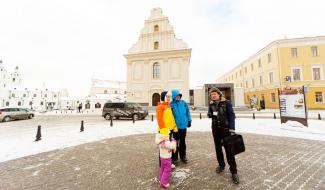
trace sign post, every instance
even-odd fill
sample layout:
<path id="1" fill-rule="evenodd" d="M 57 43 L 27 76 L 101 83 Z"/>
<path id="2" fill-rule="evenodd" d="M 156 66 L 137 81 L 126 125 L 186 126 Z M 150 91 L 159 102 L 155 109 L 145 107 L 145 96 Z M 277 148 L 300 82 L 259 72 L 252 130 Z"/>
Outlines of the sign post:
<path id="1" fill-rule="evenodd" d="M 281 123 L 285 123 L 288 121 L 296 121 L 304 125 L 304 126 L 308 127 L 307 116 L 307 111 L 305 94 L 305 90 L 304 86 L 300 89 L 293 89 L 295 90 L 288 89 L 282 90 L 278 90 L 279 100 L 280 115 Z"/>

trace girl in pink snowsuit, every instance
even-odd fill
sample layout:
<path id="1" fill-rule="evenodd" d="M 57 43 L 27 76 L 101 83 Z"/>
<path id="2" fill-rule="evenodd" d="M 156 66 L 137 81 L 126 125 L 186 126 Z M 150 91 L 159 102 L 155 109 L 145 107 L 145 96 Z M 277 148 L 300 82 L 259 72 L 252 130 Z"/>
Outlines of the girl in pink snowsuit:
<path id="1" fill-rule="evenodd" d="M 171 185 L 169 183 L 171 175 L 172 167 L 171 169 L 172 162 L 171 158 L 172 154 L 172 151 L 176 149 L 176 141 L 174 140 L 171 141 L 170 142 L 168 132 L 170 131 L 166 128 L 160 130 L 160 134 L 156 134 L 156 137 L 155 142 L 158 146 L 160 150 L 160 158 L 161 162 L 160 173 L 160 183 L 161 187 L 166 188 L 167 188 Z"/>

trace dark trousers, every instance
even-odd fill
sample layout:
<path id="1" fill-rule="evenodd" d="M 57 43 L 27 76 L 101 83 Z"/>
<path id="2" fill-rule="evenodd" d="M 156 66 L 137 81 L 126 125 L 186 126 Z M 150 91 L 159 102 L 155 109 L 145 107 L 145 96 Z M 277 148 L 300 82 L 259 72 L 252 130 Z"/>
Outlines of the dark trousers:
<path id="1" fill-rule="evenodd" d="M 185 142 L 186 137 L 187 129 L 178 129 L 178 132 L 174 132 L 172 133 L 173 137 L 176 141 L 177 145 L 177 148 L 175 154 L 173 151 L 172 155 L 172 159 L 173 161 L 177 161 L 178 159 L 178 154 L 181 160 L 182 159 L 186 158 L 186 140 Z"/>
<path id="2" fill-rule="evenodd" d="M 223 154 L 222 148 L 223 142 L 223 138 L 229 135 L 230 135 L 229 130 L 224 128 L 216 127 L 212 127 L 212 131 L 214 140 L 216 154 L 219 165 L 220 166 L 225 167 L 224 155 Z M 235 156 L 227 154 L 227 152 L 226 150 L 226 155 L 227 161 L 230 167 L 229 168 L 232 174 L 236 174 L 237 172 L 237 168 L 235 158 Z"/>

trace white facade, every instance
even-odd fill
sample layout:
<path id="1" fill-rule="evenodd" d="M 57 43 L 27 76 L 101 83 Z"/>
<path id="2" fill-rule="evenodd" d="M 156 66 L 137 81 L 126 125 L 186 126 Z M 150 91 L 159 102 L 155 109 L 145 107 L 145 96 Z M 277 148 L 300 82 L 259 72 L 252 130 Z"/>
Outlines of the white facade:
<path id="1" fill-rule="evenodd" d="M 44 110 L 59 109 L 60 92 L 48 90 L 47 88 L 37 89 L 24 88 L 22 85 L 22 76 L 20 72 L 18 67 L 15 68 L 13 72 L 9 74 L 5 68 L 1 60 L 0 61 L 0 107 L 18 107 L 29 108 L 37 110 Z"/>
<path id="2" fill-rule="evenodd" d="M 187 102 L 189 102 L 189 69 L 191 50 L 182 40 L 176 38 L 173 28 L 169 23 L 168 18 L 162 14 L 162 10 L 159 8 L 152 9 L 150 17 L 145 22 L 144 28 L 141 31 L 140 36 L 136 44 L 133 45 L 125 56 L 127 60 L 127 101 L 136 102 L 152 106 L 156 104 L 160 97 L 161 91 L 176 89 L 180 90 L 183 95 L 183 99 Z"/>

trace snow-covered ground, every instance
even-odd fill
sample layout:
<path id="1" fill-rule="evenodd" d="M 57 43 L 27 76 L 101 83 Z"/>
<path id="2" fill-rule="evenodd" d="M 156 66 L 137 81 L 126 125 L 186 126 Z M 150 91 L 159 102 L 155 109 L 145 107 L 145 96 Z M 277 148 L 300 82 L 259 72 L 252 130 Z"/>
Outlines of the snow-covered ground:
<path id="1" fill-rule="evenodd" d="M 157 131 L 157 121 L 152 122 L 149 120 L 136 121 L 134 125 L 130 120 L 118 121 L 114 121 L 114 126 L 110 127 L 108 121 L 103 120 L 95 123 L 89 123 L 85 122 L 85 128 L 84 132 L 79 132 L 80 125 L 79 123 L 59 126 L 47 126 L 42 128 L 42 141 L 34 142 L 36 134 L 36 128 L 31 126 L 21 127 L 13 127 L 4 125 L 0 122 L 0 162 L 8 161 L 9 160 L 52 150 L 74 146 L 85 143 L 102 140 L 108 138 L 137 134 L 154 133 Z M 249 133 L 298 138 L 325 141 L 325 122 L 317 120 L 309 120 L 309 128 L 301 126 L 296 123 L 281 125 L 279 119 L 252 119 L 238 118 L 236 121 L 236 131 L 239 133 Z M 211 119 L 201 119 L 195 118 L 188 132 L 203 131 L 201 132 L 211 131 Z"/>

